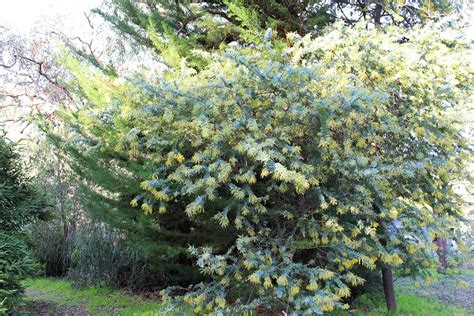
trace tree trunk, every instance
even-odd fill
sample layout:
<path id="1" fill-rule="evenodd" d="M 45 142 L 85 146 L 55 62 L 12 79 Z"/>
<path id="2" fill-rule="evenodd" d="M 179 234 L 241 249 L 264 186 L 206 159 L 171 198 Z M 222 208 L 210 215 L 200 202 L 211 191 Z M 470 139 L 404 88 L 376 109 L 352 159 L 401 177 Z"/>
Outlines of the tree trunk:
<path id="1" fill-rule="evenodd" d="M 375 2 L 375 6 L 373 10 L 373 15 L 374 23 L 378 26 L 382 25 L 381 24 L 381 19 L 382 15 L 383 7 L 380 1 L 376 1 L 378 2 Z"/>
<path id="2" fill-rule="evenodd" d="M 446 239 L 441 238 L 437 237 L 435 241 L 435 243 L 438 247 L 436 252 L 437 252 L 439 260 L 439 264 L 438 271 L 442 273 L 446 272 L 448 266 L 446 253 L 447 251 L 447 243 Z"/>
<path id="3" fill-rule="evenodd" d="M 382 276 L 384 293 L 386 302 L 387 308 L 390 311 L 396 311 L 397 309 L 397 305 L 394 287 L 393 280 L 392 272 L 390 268 L 388 267 L 383 267 L 382 270 Z"/>

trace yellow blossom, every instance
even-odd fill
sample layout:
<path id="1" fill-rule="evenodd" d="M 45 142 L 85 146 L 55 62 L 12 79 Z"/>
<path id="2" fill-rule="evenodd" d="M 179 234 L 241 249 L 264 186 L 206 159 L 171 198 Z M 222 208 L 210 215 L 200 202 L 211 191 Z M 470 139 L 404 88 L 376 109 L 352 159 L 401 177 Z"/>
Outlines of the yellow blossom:
<path id="1" fill-rule="evenodd" d="M 323 280 L 325 280 L 333 278 L 334 274 L 334 272 L 327 270 L 325 270 L 325 271 L 320 274 L 319 273 L 319 278 Z"/>
<path id="2" fill-rule="evenodd" d="M 398 214 L 397 210 L 393 209 L 391 211 L 390 209 L 389 216 L 389 217 L 393 219 L 397 219 L 398 215 Z"/>
<path id="3" fill-rule="evenodd" d="M 242 280 L 242 276 L 238 271 L 234 276 L 237 281 L 241 281 Z"/>
<path id="4" fill-rule="evenodd" d="M 411 244 L 410 243 L 407 247 L 407 249 L 408 253 L 413 254 L 415 253 L 417 248 L 416 247 L 415 245 Z"/>
<path id="5" fill-rule="evenodd" d="M 153 210 L 151 206 L 149 204 L 145 203 L 144 202 L 141 207 L 145 214 L 151 214 Z"/>
<path id="6" fill-rule="evenodd" d="M 273 285 L 270 277 L 266 277 L 263 284 L 264 288 L 267 289 L 273 287 Z"/>
<path id="7" fill-rule="evenodd" d="M 254 273 L 250 275 L 249 275 L 248 279 L 251 283 L 258 284 L 260 283 L 260 278 Z"/>
<path id="8" fill-rule="evenodd" d="M 337 292 L 337 295 L 342 298 L 345 297 L 346 297 L 350 296 L 351 292 L 349 288 L 346 286 L 339 288 Z"/>
<path id="9" fill-rule="evenodd" d="M 225 308 L 226 304 L 226 300 L 225 299 L 221 297 L 217 297 L 215 300 L 215 302 L 219 307 L 224 308 Z"/>
<path id="10" fill-rule="evenodd" d="M 300 291 L 300 289 L 298 285 L 293 285 L 295 286 L 292 286 L 289 292 L 290 297 L 291 296 L 294 296 L 298 294 Z"/>
<path id="11" fill-rule="evenodd" d="M 288 285 L 288 281 L 286 277 L 287 276 L 281 275 L 283 276 L 278 277 L 276 281 L 277 283 L 278 284 L 284 286 Z"/>

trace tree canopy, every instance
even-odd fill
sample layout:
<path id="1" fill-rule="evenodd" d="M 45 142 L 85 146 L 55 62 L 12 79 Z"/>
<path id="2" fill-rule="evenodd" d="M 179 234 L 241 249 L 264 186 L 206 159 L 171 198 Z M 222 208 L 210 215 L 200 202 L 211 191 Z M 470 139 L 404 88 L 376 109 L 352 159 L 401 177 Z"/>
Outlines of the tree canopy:
<path id="1" fill-rule="evenodd" d="M 355 28 L 337 24 L 318 37 L 288 33 L 286 48 L 272 42 L 272 31 L 266 31 L 258 45 L 232 47 L 214 52 L 195 52 L 208 60 L 199 72 L 184 62 L 157 72 L 140 72 L 117 79 L 72 58 L 66 61 L 75 76 L 74 86 L 86 102 L 82 111 L 64 117 L 73 130 L 73 139 L 63 144 L 75 161 L 74 168 L 90 187 L 91 207 L 100 200 L 98 215 L 132 234 L 137 233 L 144 241 L 153 239 L 162 262 L 196 269 L 185 249 L 188 244 L 204 281 L 191 287 L 182 299 L 197 311 L 224 312 L 251 309 L 261 306 L 315 314 L 344 307 L 353 287 L 363 284 L 365 271 L 389 267 L 415 274 L 430 266 L 433 236 L 444 232 L 461 214 L 450 182 L 463 176 L 464 164 L 471 151 L 463 132 L 463 117 L 460 112 L 472 93 L 472 67 L 469 63 L 464 38 L 447 24 L 436 24 L 407 30 L 394 26 L 381 29 L 358 24 Z M 175 294 L 179 287 L 170 287 L 167 293 Z"/>
<path id="2" fill-rule="evenodd" d="M 333 0 L 329 1 L 301 0 L 254 0 L 178 1 L 156 0 L 144 1 L 122 0 L 111 0 L 106 8 L 95 10 L 114 26 L 120 33 L 129 37 L 137 44 L 156 50 L 165 61 L 173 66 L 183 58 L 187 58 L 189 64 L 195 68 L 200 68 L 206 63 L 206 59 L 192 51 L 196 48 L 210 51 L 222 48 L 233 42 L 250 43 L 259 43 L 263 40 L 261 35 L 267 28 L 272 28 L 275 34 L 273 40 L 286 42 L 286 35 L 293 32 L 303 36 L 310 33 L 321 33 L 325 27 L 337 21 L 352 25 L 360 21 L 370 22 L 376 25 L 391 24 L 408 27 L 434 20 L 443 15 L 451 12 L 461 5 L 446 0 L 432 1 L 419 0 L 407 2 L 393 1 L 349 1 Z"/>

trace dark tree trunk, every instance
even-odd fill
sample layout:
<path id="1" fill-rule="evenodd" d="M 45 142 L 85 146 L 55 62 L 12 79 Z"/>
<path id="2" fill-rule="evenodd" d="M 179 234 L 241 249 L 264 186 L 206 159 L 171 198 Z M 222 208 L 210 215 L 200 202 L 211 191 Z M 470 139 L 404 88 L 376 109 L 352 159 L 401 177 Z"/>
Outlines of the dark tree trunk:
<path id="1" fill-rule="evenodd" d="M 448 266 L 446 253 L 447 251 L 447 243 L 446 239 L 441 238 L 437 237 L 435 241 L 435 243 L 437 246 L 437 252 L 439 259 L 439 264 L 438 271 L 444 273 L 447 269 Z"/>
<path id="2" fill-rule="evenodd" d="M 393 280 L 392 272 L 390 268 L 388 267 L 383 267 L 382 270 L 382 276 L 384 293 L 386 302 L 387 308 L 390 311 L 396 311 L 397 309 L 397 304 L 394 287 Z"/>
<path id="3" fill-rule="evenodd" d="M 381 19 L 383 11 L 383 7 L 380 1 L 375 3 L 375 7 L 373 10 L 373 15 L 374 23 L 378 26 L 382 25 L 381 24 Z"/>

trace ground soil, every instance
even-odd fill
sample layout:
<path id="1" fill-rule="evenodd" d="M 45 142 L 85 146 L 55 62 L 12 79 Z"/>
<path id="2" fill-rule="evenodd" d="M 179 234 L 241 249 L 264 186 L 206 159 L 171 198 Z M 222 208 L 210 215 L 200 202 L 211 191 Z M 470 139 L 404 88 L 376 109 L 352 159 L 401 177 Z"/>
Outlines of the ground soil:
<path id="1" fill-rule="evenodd" d="M 41 293 L 28 289 L 25 290 L 25 295 L 27 298 L 26 307 L 22 310 L 21 314 L 42 315 L 75 315 L 79 316 L 90 315 L 84 307 L 78 306 L 74 306 L 58 305 L 52 302 L 39 299 Z"/>

